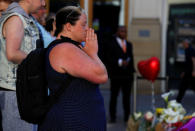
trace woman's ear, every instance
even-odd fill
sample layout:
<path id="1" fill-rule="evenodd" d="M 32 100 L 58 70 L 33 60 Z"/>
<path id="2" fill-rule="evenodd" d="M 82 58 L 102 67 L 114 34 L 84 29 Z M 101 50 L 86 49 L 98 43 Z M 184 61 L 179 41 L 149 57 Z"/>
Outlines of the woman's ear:
<path id="1" fill-rule="evenodd" d="M 71 32 L 72 29 L 72 25 L 70 23 L 66 23 L 64 27 L 66 31 Z"/>

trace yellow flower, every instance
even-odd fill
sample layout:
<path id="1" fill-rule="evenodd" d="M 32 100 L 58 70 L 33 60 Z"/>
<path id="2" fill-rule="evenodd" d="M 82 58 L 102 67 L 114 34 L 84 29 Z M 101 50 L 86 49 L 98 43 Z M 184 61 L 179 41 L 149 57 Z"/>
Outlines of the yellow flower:
<path id="1" fill-rule="evenodd" d="M 162 113 L 164 109 L 165 108 L 156 108 L 156 114 L 158 115 L 162 114 Z"/>
<path id="2" fill-rule="evenodd" d="M 190 115 L 188 115 L 184 117 L 183 120 L 187 120 L 192 118 L 192 116 Z"/>

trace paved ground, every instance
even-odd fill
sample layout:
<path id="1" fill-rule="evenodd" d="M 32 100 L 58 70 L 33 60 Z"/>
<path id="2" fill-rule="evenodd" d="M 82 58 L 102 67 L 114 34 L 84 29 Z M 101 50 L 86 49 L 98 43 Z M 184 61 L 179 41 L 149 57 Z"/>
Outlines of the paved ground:
<path id="1" fill-rule="evenodd" d="M 123 121 L 123 115 L 122 102 L 121 93 L 118 98 L 117 113 L 117 120 L 116 124 L 112 124 L 108 123 L 107 126 L 108 131 L 125 131 L 126 127 L 125 128 L 125 124 Z M 143 94 L 143 93 L 137 95 L 137 107 L 136 105 L 137 111 L 140 111 L 145 112 L 151 110 L 152 105 L 151 98 L 151 94 Z M 195 112 L 195 94 L 193 91 L 189 90 L 188 90 L 182 102 L 182 104 L 186 110 L 188 114 Z M 105 106 L 106 110 L 107 120 L 109 120 L 108 110 L 109 108 L 109 98 L 110 96 L 109 85 L 107 82 L 107 84 L 100 87 L 101 91 L 104 98 Z M 162 99 L 160 94 L 156 94 L 155 97 L 155 107 L 163 107 L 165 106 L 164 103 L 163 99 Z M 177 94 L 177 90 L 174 89 L 175 95 L 169 98 L 174 100 Z M 133 97 L 132 95 L 131 102 L 133 106 Z M 133 109 L 131 109 L 132 112 Z M 130 107 L 132 108 L 134 107 Z"/>

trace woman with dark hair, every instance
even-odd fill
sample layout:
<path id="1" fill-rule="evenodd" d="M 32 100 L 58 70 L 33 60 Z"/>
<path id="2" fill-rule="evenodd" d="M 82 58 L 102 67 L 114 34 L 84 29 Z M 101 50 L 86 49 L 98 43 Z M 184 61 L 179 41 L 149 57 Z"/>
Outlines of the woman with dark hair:
<path id="1" fill-rule="evenodd" d="M 86 15 L 83 10 L 79 7 L 73 6 L 68 6 L 61 9 L 56 15 L 56 31 L 57 41 L 61 40 L 68 41 L 55 45 L 48 49 L 46 57 L 46 74 L 48 82 L 48 87 L 50 90 L 50 94 L 52 95 L 56 93 L 62 84 L 67 82 L 68 76 L 73 78 L 69 86 L 65 90 L 59 97 L 57 101 L 52 107 L 49 111 L 44 121 L 39 126 L 39 131 L 102 131 L 106 131 L 106 123 L 105 110 L 104 105 L 103 98 L 99 90 L 98 84 L 105 83 L 108 78 L 106 68 L 100 60 L 97 54 L 98 48 L 97 37 L 93 29 L 87 27 L 87 19 Z M 83 46 L 79 43 L 85 42 L 85 46 Z"/>

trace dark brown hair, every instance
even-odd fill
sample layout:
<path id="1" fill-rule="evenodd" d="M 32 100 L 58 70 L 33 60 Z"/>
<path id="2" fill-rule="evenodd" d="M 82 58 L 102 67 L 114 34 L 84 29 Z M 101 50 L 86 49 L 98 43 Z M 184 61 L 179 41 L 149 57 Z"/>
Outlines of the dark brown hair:
<path id="1" fill-rule="evenodd" d="M 5 2 L 10 3 L 15 2 L 19 2 L 21 0 L 0 0 L 0 2 Z"/>
<path id="2" fill-rule="evenodd" d="M 84 10 L 82 8 L 75 6 L 67 6 L 63 8 L 58 11 L 56 15 L 56 27 L 55 36 L 56 36 L 62 31 L 63 27 L 63 25 L 67 24 L 65 23 L 70 23 L 71 25 L 75 25 L 76 21 L 80 19 L 79 18 Z"/>

